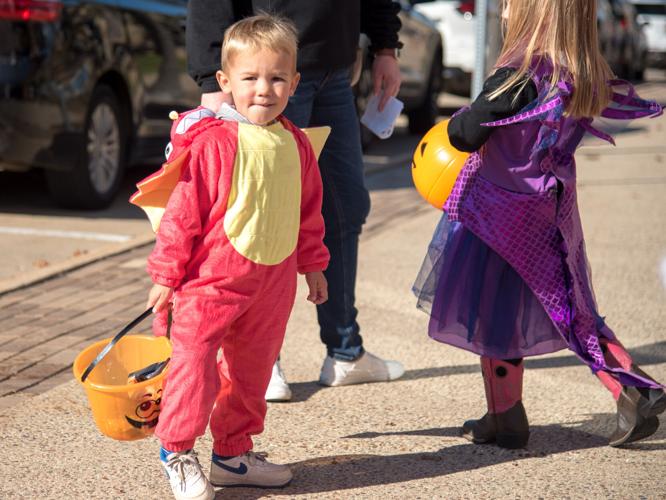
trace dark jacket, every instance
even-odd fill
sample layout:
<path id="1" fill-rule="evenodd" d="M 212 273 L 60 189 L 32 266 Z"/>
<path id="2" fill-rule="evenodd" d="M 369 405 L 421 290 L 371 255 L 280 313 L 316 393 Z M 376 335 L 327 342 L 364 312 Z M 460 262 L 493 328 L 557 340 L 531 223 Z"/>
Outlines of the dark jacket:
<path id="1" fill-rule="evenodd" d="M 190 0 L 188 4 L 187 28 L 186 33 L 188 64 L 188 72 L 204 92 L 214 92 L 220 90 L 215 78 L 215 73 L 220 67 L 220 53 L 224 30 L 235 22 L 258 11 L 282 15 L 295 23 L 299 35 L 298 70 L 335 70 L 351 66 L 354 61 L 360 33 L 364 33 L 369 37 L 372 51 L 384 48 L 401 48 L 397 35 L 401 25 L 398 15 L 400 5 L 389 0 Z"/>
<path id="2" fill-rule="evenodd" d="M 488 95 L 498 88 L 516 72 L 514 68 L 503 67 L 499 69 L 485 81 L 482 91 L 470 106 L 468 110 L 457 115 L 450 119 L 447 130 L 451 144 L 458 150 L 469 152 L 477 151 L 489 138 L 495 128 L 483 126 L 482 124 L 506 118 L 516 114 L 539 96 L 534 82 L 530 80 L 516 96 L 516 92 L 508 91 L 493 100 L 489 100 Z"/>

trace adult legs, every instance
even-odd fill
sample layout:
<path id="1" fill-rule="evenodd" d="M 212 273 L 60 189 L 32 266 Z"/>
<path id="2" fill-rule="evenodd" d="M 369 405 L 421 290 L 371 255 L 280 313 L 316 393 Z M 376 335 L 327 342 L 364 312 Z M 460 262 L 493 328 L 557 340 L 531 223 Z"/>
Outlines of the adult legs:
<path id="1" fill-rule="evenodd" d="M 325 273 L 329 288 L 329 301 L 317 307 L 321 340 L 326 344 L 328 356 L 347 361 L 358 359 L 364 353 L 355 305 L 355 288 L 359 237 L 370 208 L 370 198 L 364 183 L 363 162 L 360 140 L 359 124 L 347 71 L 338 71 L 330 74 L 319 90 L 313 104 L 310 122 L 312 126 L 329 125 L 332 129 L 319 161 L 324 190 L 322 210 L 326 226 L 325 242 L 331 255 L 329 266 Z"/>
<path id="2" fill-rule="evenodd" d="M 321 339 L 328 350 L 319 381 L 325 385 L 345 385 L 357 383 L 392 380 L 401 376 L 405 371 L 400 363 L 383 360 L 364 351 L 355 305 L 355 288 L 358 254 L 359 235 L 370 209 L 370 198 L 364 182 L 363 163 L 358 119 L 348 70 L 331 72 L 303 72 L 299 86 L 284 114 L 298 126 L 331 126 L 331 133 L 319 158 L 319 163 L 323 186 L 322 212 L 326 227 L 325 243 L 330 253 L 330 263 L 325 273 L 328 283 L 328 301 L 317 308 Z"/>
<path id="3" fill-rule="evenodd" d="M 328 283 L 329 300 L 324 304 L 317 306 L 321 340 L 327 347 L 327 355 L 346 360 L 355 360 L 363 354 L 362 340 L 356 320 L 357 311 L 354 305 L 354 295 L 358 250 L 358 237 L 369 210 L 369 195 L 364 185 L 362 152 L 360 144 L 359 125 L 349 80 L 344 71 L 332 72 L 303 72 L 298 88 L 284 114 L 299 127 L 327 125 L 331 127 L 331 133 L 319 158 L 319 163 L 323 186 L 323 196 L 322 211 L 326 226 L 326 233 L 324 241 L 330 252 L 329 266 L 325 273 Z"/>

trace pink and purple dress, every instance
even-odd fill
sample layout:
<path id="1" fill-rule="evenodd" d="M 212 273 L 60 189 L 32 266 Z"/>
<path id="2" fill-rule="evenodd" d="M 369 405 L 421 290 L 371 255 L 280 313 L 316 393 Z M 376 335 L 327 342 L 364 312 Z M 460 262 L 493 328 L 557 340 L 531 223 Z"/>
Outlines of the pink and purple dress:
<path id="1" fill-rule="evenodd" d="M 591 281 L 576 198 L 576 166 L 573 154 L 586 132 L 611 142 L 612 137 L 593 127 L 591 118 L 571 118 L 563 113 L 573 87 L 565 80 L 560 81 L 555 92 L 550 92 L 550 64 L 543 60 L 532 67 L 530 86 L 538 96 L 514 115 L 478 125 L 489 128 L 482 147 L 470 156 L 457 180 L 452 194 L 444 205 L 444 214 L 435 232 L 414 287 L 420 308 L 430 313 L 429 335 L 435 339 L 491 358 L 509 359 L 548 353 L 569 348 L 596 373 L 604 370 L 624 385 L 658 387 L 654 382 L 628 370 L 608 366 L 602 352 L 603 339 L 614 340 L 615 336 L 598 312 Z M 612 102 L 602 113 L 603 118 L 631 119 L 662 114 L 658 103 L 640 99 L 627 82 L 611 81 Z M 470 110 L 465 107 L 450 121 L 449 130 Z"/>

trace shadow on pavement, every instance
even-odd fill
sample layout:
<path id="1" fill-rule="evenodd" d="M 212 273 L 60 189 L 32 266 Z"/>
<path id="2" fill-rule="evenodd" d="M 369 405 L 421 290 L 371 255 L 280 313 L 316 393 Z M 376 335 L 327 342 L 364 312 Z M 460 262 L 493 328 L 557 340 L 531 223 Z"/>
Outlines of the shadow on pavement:
<path id="1" fill-rule="evenodd" d="M 403 436 L 416 436 L 439 437 L 460 437 L 460 427 L 438 427 L 440 428 L 422 429 L 404 431 L 382 432 L 365 432 L 342 437 L 344 439 L 370 439 L 388 435 Z"/>
<path id="2" fill-rule="evenodd" d="M 530 442 L 527 449 L 512 450 L 502 449 L 492 445 L 474 445 L 465 441 L 447 446 L 436 452 L 417 452 L 388 456 L 367 454 L 326 456 L 292 464 L 294 479 L 291 485 L 278 492 L 283 495 L 310 494 L 399 483 L 481 469 L 504 463 L 512 463 L 519 468 L 522 459 L 546 457 L 550 455 L 607 446 L 607 439 L 595 433 L 601 424 L 609 424 L 614 415 L 596 414 L 570 426 L 557 425 L 533 426 L 531 430 Z M 448 438 L 459 436 L 459 428 L 444 428 L 382 433 L 364 433 L 346 437 L 360 439 L 391 435 L 418 435 Z M 256 499 L 265 497 L 267 492 L 255 489 L 234 490 L 233 498 Z M 664 450 L 665 444 L 646 442 L 626 449 L 647 450 Z M 232 490 L 226 489 L 218 492 L 218 498 L 227 497 Z M 663 439 L 666 431 L 660 430 L 652 439 Z"/>
<path id="3" fill-rule="evenodd" d="M 401 380 L 413 380 L 446 376 L 470 374 L 480 372 L 480 366 L 476 363 L 466 365 L 445 366 L 407 370 Z M 637 364 L 643 367 L 656 364 L 666 363 L 666 341 L 661 341 L 628 350 Z M 532 358 L 525 361 L 525 369 L 541 369 L 562 368 L 574 366 L 582 366 L 582 362 L 574 355 L 569 356 Z M 319 391 L 327 388 L 313 382 L 290 383 L 292 391 L 292 401 L 297 402 L 307 401 L 313 395 Z"/>
<path id="4" fill-rule="evenodd" d="M 529 452 L 533 456 L 546 456 L 553 453 L 548 451 L 549 439 L 567 439 L 576 441 L 582 438 L 586 444 L 579 449 L 608 445 L 607 437 L 598 435 L 598 429 L 614 429 L 616 414 L 587 414 L 588 419 L 563 426 L 559 424 L 551 424 L 544 426 L 530 425 L 530 441 L 527 449 L 515 451 Z M 415 436 L 438 437 L 461 437 L 461 427 L 443 427 L 441 428 L 421 429 L 405 431 L 373 432 L 360 433 L 343 437 L 343 439 L 371 439 L 386 436 Z M 656 451 L 666 449 L 666 443 L 654 443 L 650 441 L 662 439 L 666 434 L 666 428 L 661 428 L 645 442 L 632 443 L 623 447 L 624 449 Z M 586 446 L 593 441 L 601 441 L 593 446 Z M 564 451 L 568 451 L 580 448 L 572 447 Z M 487 450 L 491 445 L 482 447 Z"/>

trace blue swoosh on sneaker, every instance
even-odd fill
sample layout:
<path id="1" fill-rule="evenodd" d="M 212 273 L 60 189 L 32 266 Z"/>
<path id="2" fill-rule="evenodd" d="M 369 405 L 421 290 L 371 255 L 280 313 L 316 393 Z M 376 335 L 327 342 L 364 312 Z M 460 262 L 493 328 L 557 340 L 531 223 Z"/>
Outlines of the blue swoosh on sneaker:
<path id="1" fill-rule="evenodd" d="M 223 461 L 217 458 L 213 457 L 212 461 L 218 466 L 225 470 L 235 474 L 243 475 L 247 473 L 248 469 L 245 463 L 241 463 L 238 467 L 234 467 L 224 463 Z"/>

